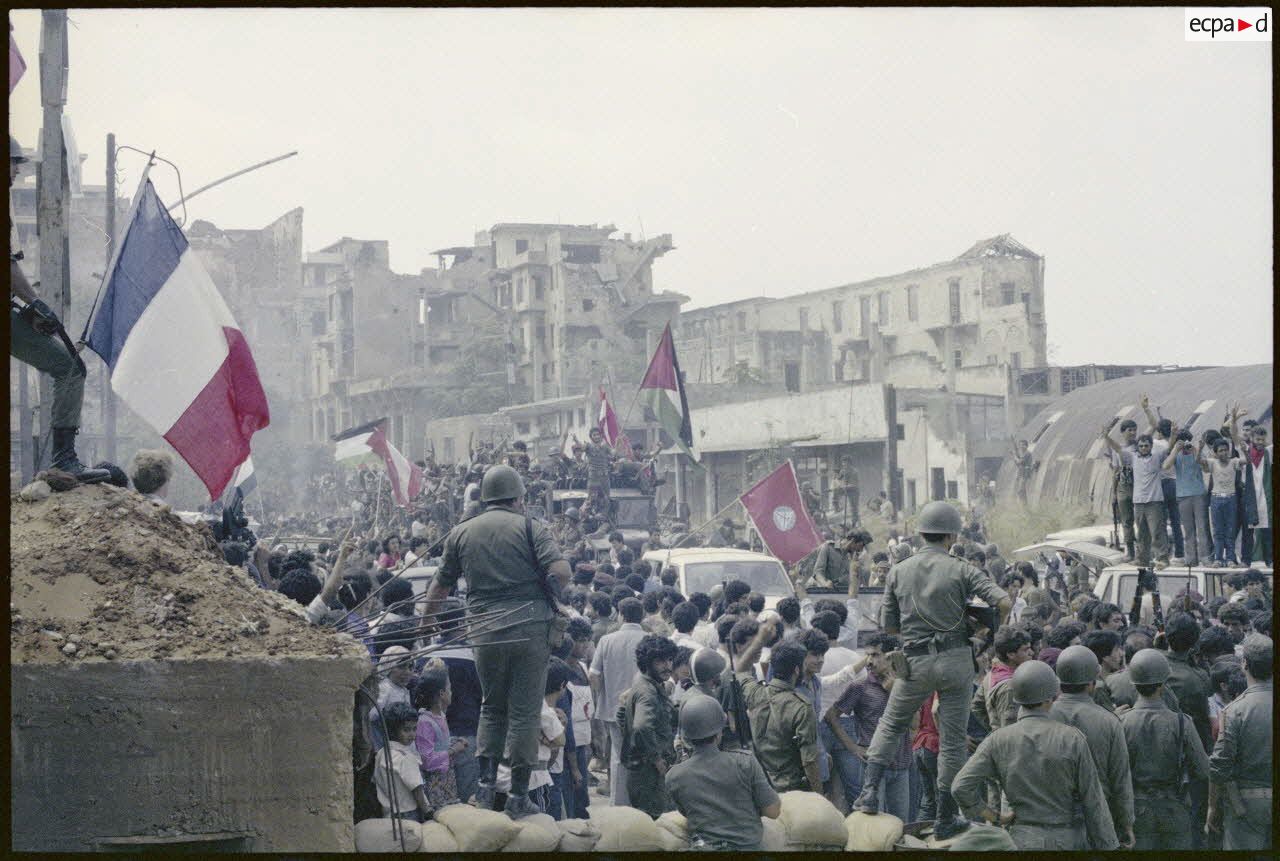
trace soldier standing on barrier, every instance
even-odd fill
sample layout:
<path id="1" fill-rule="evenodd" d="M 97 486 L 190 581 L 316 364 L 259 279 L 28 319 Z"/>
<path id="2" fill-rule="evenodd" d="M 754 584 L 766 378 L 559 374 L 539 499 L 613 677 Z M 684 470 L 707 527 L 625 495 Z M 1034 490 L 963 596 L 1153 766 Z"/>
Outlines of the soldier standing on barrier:
<path id="1" fill-rule="evenodd" d="M 885 632 L 902 636 L 903 649 L 890 655 L 897 679 L 868 751 L 862 791 L 852 808 L 872 815 L 878 812 L 881 779 L 913 717 L 930 693 L 937 692 L 940 742 L 938 784 L 938 816 L 933 833 L 943 840 L 968 827 L 968 821 L 960 816 L 951 792 L 951 782 L 965 761 L 966 731 L 976 665 L 967 629 L 966 604 L 975 596 L 998 608 L 1002 625 L 1011 609 L 1011 599 L 982 570 L 965 561 L 950 556 L 948 551 L 964 526 L 958 510 L 944 502 L 931 502 L 921 510 L 917 527 L 926 547 L 892 568 L 885 583 L 880 623 Z"/>
<path id="2" fill-rule="evenodd" d="M 1208 759 L 1191 719 L 1169 709 L 1162 698 L 1162 690 L 1170 675 L 1169 662 L 1163 653 L 1153 648 L 1136 653 L 1130 665 L 1130 676 L 1140 700 L 1120 718 L 1127 742 L 1134 793 L 1135 848 L 1139 850 L 1192 850 L 1192 815 L 1182 787 L 1184 772 L 1202 780 L 1208 776 Z"/>
<path id="3" fill-rule="evenodd" d="M 1126 738 L 1118 716 L 1093 700 L 1100 664 L 1093 650 L 1081 645 L 1067 647 L 1058 657 L 1055 669 L 1061 683 L 1061 694 L 1050 711 L 1051 718 L 1082 731 L 1088 742 L 1116 832 L 1121 838 L 1121 848 L 1132 848 L 1134 842 L 1133 823 L 1133 794 Z"/>
<path id="4" fill-rule="evenodd" d="M 1089 849 L 1114 850 L 1118 845 L 1112 820 L 1085 736 L 1079 730 L 1053 720 L 1050 713 L 1060 688 L 1055 671 L 1042 661 L 1030 661 L 1019 666 L 1010 682 L 1014 699 L 1021 707 L 1017 721 L 993 732 L 981 744 L 956 777 L 954 784 L 955 799 L 967 810 L 981 810 L 980 815 L 991 824 L 1005 823 L 1018 850 L 1068 851 Z M 1008 799 L 1013 813 L 1003 817 L 983 803 L 983 785 L 990 780 L 998 781 Z"/>
<path id="5" fill-rule="evenodd" d="M 14 250 L 11 230 L 11 311 L 10 316 L 11 356 L 52 377 L 52 404 L 50 412 L 52 443 L 52 467 L 70 473 L 83 483 L 98 483 L 111 478 L 108 469 L 87 469 L 78 459 L 74 445 L 81 417 L 86 370 L 56 314 L 39 297 L 18 264 L 23 256 L 21 250 Z M 22 164 L 29 161 L 15 138 L 10 135 L 10 188 L 14 183 Z"/>
<path id="6" fill-rule="evenodd" d="M 504 810 L 514 819 L 541 812 L 527 796 L 530 775 L 537 762 L 541 711 L 553 636 L 563 633 L 548 593 L 552 576 L 562 590 L 572 573 L 546 526 L 524 515 L 525 488 L 516 470 L 503 464 L 486 470 L 480 488 L 480 502 L 486 509 L 454 527 L 445 540 L 441 567 L 425 596 L 429 613 L 437 609 L 461 576 L 466 578 L 468 613 L 527 608 L 504 618 L 502 627 L 472 637 L 483 700 L 477 730 L 477 759 L 481 770 L 476 799 L 482 809 L 492 808 L 499 760 L 509 759 L 512 769 L 511 790 Z M 486 643 L 511 640 L 522 641 L 490 646 Z"/>
<path id="7" fill-rule="evenodd" d="M 1269 637 L 1254 633 L 1243 642 L 1244 672 L 1249 685 L 1241 695 L 1225 707 L 1220 716 L 1221 729 L 1209 761 L 1210 776 L 1207 824 L 1213 830 L 1223 827 L 1223 850 L 1247 850 L 1270 849 L 1272 820 L 1273 684 L 1274 645 Z"/>

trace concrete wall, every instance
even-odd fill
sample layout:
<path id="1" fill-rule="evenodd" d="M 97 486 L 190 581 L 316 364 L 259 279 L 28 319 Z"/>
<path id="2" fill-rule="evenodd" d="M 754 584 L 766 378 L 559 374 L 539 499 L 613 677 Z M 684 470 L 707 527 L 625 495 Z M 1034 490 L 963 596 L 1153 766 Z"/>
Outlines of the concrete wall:
<path id="1" fill-rule="evenodd" d="M 11 783 L 12 847 L 18 851 L 68 852 L 94 849 L 96 838 L 142 835 L 250 832 L 247 851 L 337 852 L 353 850 L 351 743 L 353 692 L 370 668 L 360 657 L 114 662 L 11 666 Z"/>

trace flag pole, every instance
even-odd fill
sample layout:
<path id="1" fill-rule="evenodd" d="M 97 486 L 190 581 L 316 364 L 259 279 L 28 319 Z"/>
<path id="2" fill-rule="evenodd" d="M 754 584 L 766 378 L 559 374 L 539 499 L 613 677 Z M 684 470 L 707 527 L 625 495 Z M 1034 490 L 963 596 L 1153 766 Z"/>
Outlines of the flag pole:
<path id="1" fill-rule="evenodd" d="M 722 509 L 705 522 L 695 529 L 691 530 L 679 541 L 668 549 L 675 549 L 685 542 L 692 535 L 697 534 L 720 518 L 725 513 L 741 502 L 741 497 L 737 497 L 728 505 Z"/>
<path id="2" fill-rule="evenodd" d="M 109 264 L 104 271 L 98 290 L 88 316 L 80 339 L 77 345 L 77 353 L 82 347 L 87 345 L 87 337 L 95 315 L 98 303 L 105 285 L 117 266 L 124 245 L 124 241 L 116 240 L 114 244 L 114 250 Z M 155 150 L 149 155 L 125 221 L 125 228 L 124 233 L 126 238 L 136 215 L 143 189 L 148 179 L 149 171 L 154 162 Z"/>

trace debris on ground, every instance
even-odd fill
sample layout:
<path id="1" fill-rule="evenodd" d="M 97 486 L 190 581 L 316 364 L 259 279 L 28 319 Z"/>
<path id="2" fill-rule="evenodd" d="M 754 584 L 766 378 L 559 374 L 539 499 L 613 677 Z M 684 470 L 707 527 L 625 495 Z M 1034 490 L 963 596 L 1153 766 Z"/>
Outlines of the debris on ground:
<path id="1" fill-rule="evenodd" d="M 11 580 L 11 662 L 22 663 L 216 657 L 348 655 L 367 654 L 352 637 L 307 624 L 300 606 L 280 593 L 259 588 L 244 569 L 227 565 L 207 524 L 185 524 L 169 507 L 134 492 L 107 484 L 93 484 L 31 501 L 11 500 L 10 554 Z"/>

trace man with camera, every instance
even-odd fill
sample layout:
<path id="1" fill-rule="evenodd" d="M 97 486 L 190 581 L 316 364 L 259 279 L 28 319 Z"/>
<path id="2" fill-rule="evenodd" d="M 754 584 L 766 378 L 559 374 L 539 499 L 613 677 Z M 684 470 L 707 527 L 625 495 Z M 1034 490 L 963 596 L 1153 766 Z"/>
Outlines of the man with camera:
<path id="1" fill-rule="evenodd" d="M 73 475 L 83 483 L 101 482 L 111 478 L 107 469 L 89 469 L 78 461 L 74 446 L 80 419 L 86 373 L 85 367 L 57 315 L 38 296 L 19 266 L 23 252 L 11 250 L 11 356 L 53 377 L 53 400 L 50 413 L 53 445 L 52 466 Z M 10 188 L 14 183 L 22 165 L 28 161 L 16 139 L 10 136 Z"/>

